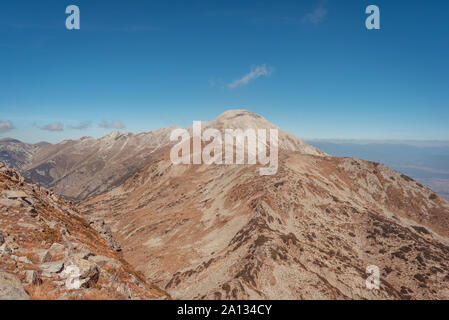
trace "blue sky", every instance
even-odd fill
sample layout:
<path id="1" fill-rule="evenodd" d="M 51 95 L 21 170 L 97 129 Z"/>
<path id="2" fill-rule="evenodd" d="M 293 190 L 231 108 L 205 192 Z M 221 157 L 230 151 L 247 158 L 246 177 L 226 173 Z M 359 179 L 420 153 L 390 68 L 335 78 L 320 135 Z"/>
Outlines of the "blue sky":
<path id="1" fill-rule="evenodd" d="M 449 140 L 449 1 L 322 0 L 296 1 L 152 1 L 48 0 L 42 1 L 4 0 L 0 9 L 0 137 L 12 137 L 28 142 L 48 141 L 52 142 L 89 135 L 99 137 L 116 128 L 136 132 L 174 125 L 189 126 L 193 120 L 211 120 L 227 109 L 245 108 L 262 115 L 285 130 L 304 138 Z M 381 30 L 368 31 L 365 27 L 365 8 L 372 3 L 381 9 Z M 78 5 L 81 12 L 81 30 L 70 31 L 65 28 L 65 8 L 72 4 Z"/>

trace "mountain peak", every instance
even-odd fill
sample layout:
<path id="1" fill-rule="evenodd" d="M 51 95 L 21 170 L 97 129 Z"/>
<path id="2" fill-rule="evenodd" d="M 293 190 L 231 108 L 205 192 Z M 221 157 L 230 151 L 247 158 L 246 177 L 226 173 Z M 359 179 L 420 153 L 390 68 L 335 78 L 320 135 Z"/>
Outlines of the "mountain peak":
<path id="1" fill-rule="evenodd" d="M 216 128 L 221 129 L 226 128 L 233 129 L 231 128 L 250 129 L 262 129 L 277 128 L 261 116 L 258 115 L 247 110 L 239 109 L 241 110 L 229 110 L 224 112 L 220 115 L 214 120 L 208 123 L 208 127 Z"/>
<path id="2" fill-rule="evenodd" d="M 309 145 L 305 142 L 295 136 L 288 133 L 280 129 L 275 125 L 271 123 L 261 116 L 244 109 L 238 110 L 228 110 L 223 113 L 214 120 L 205 124 L 205 128 L 212 128 L 220 130 L 229 129 L 240 129 L 244 130 L 251 129 L 257 130 L 260 129 L 266 129 L 264 130 L 274 129 L 278 130 L 279 136 L 279 148 L 294 151 L 298 151 L 305 154 L 322 155 L 326 155 L 325 153 Z"/>
<path id="3" fill-rule="evenodd" d="M 215 119 L 218 120 L 228 120 L 241 117 L 261 118 L 263 118 L 262 117 L 248 110 L 242 109 L 232 109 L 224 112 Z"/>

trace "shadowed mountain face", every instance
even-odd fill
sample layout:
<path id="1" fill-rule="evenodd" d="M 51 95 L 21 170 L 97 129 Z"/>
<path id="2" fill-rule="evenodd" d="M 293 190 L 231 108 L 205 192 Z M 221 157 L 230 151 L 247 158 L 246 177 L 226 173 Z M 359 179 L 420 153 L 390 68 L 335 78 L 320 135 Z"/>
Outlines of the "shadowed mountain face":
<path id="1" fill-rule="evenodd" d="M 122 184 L 108 192 L 85 201 L 80 207 L 86 215 L 104 219 L 123 248 L 125 257 L 139 270 L 176 298 L 195 299 L 372 299 L 447 298 L 449 294 L 449 203 L 427 188 L 408 177 L 381 164 L 349 158 L 330 157 L 318 150 L 310 153 L 281 147 L 279 157 L 279 170 L 274 176 L 259 176 L 259 165 L 173 165 L 168 152 L 153 160 Z M 382 290 L 368 290 L 365 285 L 366 268 L 371 265 L 379 266 Z M 227 114 L 228 126 L 240 116 Z M 234 126 L 244 126 L 245 122 Z"/>
<path id="2" fill-rule="evenodd" d="M 170 145 L 169 138 L 171 129 L 161 129 L 150 132 L 137 134 L 117 132 L 113 132 L 105 137 L 98 139 L 88 137 L 72 141 L 66 141 L 53 145 L 49 144 L 29 145 L 18 142 L 6 144 L 0 143 L 1 148 L 5 150 L 2 158 L 6 160 L 11 167 L 19 169 L 27 179 L 48 188 L 52 188 L 55 192 L 67 198 L 78 200 L 83 199 L 91 195 L 100 193 L 120 184 L 145 165 L 166 146 Z"/>
<path id="3" fill-rule="evenodd" d="M 32 160 L 35 151 L 37 150 L 38 146 L 24 143 L 14 139 L 6 138 L 4 139 L 0 139 L 0 162 L 3 162 L 7 167 L 15 169 L 21 169 L 30 164 Z"/>
<path id="4" fill-rule="evenodd" d="M 24 175 L 31 180 L 52 188 L 58 193 L 66 197 L 78 200 L 83 199 L 93 194 L 97 194 L 108 190 L 112 187 L 118 185 L 129 177 L 151 160 L 163 148 L 169 145 L 169 139 L 170 129 L 161 129 L 151 132 L 138 134 L 114 132 L 100 139 L 89 138 L 89 137 L 74 141 L 65 141 L 61 143 L 40 148 L 35 153 L 31 164 L 25 168 Z"/>

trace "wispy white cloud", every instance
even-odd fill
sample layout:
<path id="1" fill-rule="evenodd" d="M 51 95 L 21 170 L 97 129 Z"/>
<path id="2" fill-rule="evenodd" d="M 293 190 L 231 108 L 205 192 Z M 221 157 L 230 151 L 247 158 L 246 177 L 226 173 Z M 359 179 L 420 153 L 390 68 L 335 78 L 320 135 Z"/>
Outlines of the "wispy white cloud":
<path id="1" fill-rule="evenodd" d="M 100 128 L 109 129 L 124 129 L 125 127 L 125 126 L 122 121 L 118 120 L 114 120 L 110 122 L 103 120 L 99 125 Z"/>
<path id="2" fill-rule="evenodd" d="M 92 123 L 89 121 L 83 121 L 85 122 L 80 122 L 79 125 L 71 126 L 69 127 L 72 129 L 79 130 L 83 130 L 91 127 Z"/>
<path id="3" fill-rule="evenodd" d="M 311 12 L 305 15 L 301 20 L 304 23 L 311 23 L 316 25 L 324 21 L 325 18 L 328 12 L 326 8 L 325 9 L 323 5 L 321 5 Z"/>
<path id="4" fill-rule="evenodd" d="M 263 76 L 267 76 L 266 77 L 270 76 L 273 71 L 273 68 L 268 66 L 268 68 L 265 63 L 263 65 L 252 67 L 250 72 L 238 79 L 227 85 L 227 87 L 232 88 L 234 88 L 248 84 L 251 81 Z"/>
<path id="5" fill-rule="evenodd" d="M 63 124 L 60 122 L 55 122 L 51 123 L 40 128 L 43 130 L 56 132 L 57 131 L 63 131 Z"/>
<path id="6" fill-rule="evenodd" d="M 9 131 L 15 129 L 14 125 L 9 121 L 0 121 L 0 133 L 4 133 Z"/>

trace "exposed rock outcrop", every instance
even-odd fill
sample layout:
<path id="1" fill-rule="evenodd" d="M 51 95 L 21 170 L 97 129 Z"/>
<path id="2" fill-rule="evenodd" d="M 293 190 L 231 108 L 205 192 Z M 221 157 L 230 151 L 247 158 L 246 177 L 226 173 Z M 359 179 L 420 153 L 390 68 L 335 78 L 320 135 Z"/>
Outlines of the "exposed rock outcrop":
<path id="1" fill-rule="evenodd" d="M 119 252 L 122 250 L 120 246 L 114 238 L 109 227 L 105 224 L 104 220 L 100 218 L 93 218 L 89 219 L 89 225 L 94 229 L 100 233 L 100 234 L 106 241 L 114 250 Z"/>
<path id="2" fill-rule="evenodd" d="M 9 191 L 1 194 L 2 200 L 15 201 L 14 205 L 4 201 L 0 203 L 0 299 L 154 299 L 167 296 L 165 292 L 147 281 L 125 261 L 117 251 L 117 245 L 111 235 L 106 233 L 106 227 L 100 233 L 89 225 L 88 221 L 70 204 L 64 201 L 50 191 L 24 182 L 22 176 L 16 171 L 0 164 L 0 189 Z"/>
<path id="3" fill-rule="evenodd" d="M 29 296 L 24 289 L 21 282 L 17 277 L 12 274 L 6 272 L 0 271 L 0 300 L 29 300 Z"/>

